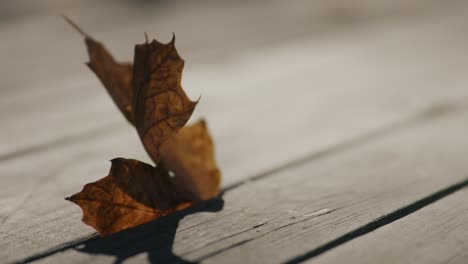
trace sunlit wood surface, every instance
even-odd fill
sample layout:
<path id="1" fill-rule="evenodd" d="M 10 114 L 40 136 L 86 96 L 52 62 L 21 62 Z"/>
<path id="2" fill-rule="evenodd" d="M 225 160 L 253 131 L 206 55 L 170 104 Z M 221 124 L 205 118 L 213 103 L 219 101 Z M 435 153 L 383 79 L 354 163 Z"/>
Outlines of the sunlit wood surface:
<path id="1" fill-rule="evenodd" d="M 66 1 L 12 1 L 0 4 L 0 73 L 0 263 L 25 262 L 52 263 L 182 263 L 468 263 L 468 196 L 468 2 L 455 0 L 339 1 Z M 119 60 L 132 60 L 133 44 L 144 42 L 144 32 L 166 43 L 176 33 L 176 44 L 185 62 L 183 85 L 191 99 L 202 97 L 192 120 L 205 116 L 216 143 L 216 156 L 223 175 L 223 199 L 102 239 L 81 221 L 81 209 L 63 198 L 81 190 L 83 185 L 107 175 L 112 157 L 125 157 L 150 162 L 133 128 L 127 123 L 95 76 L 83 63 L 88 59 L 82 38 L 59 15 L 63 13 L 72 18 L 91 35 L 105 43 Z"/>

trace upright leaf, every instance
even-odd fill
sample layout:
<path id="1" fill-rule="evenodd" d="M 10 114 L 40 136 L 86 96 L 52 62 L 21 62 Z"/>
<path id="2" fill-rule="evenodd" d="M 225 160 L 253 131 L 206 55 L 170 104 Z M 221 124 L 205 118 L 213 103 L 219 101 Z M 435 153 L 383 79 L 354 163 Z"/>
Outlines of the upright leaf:
<path id="1" fill-rule="evenodd" d="M 146 150 L 154 162 L 158 163 L 160 159 L 160 148 L 163 142 L 176 133 L 189 119 L 197 103 L 190 100 L 181 87 L 181 77 L 184 64 L 184 60 L 178 54 L 174 45 L 175 38 L 167 44 L 163 44 L 155 40 L 150 43 L 147 42 L 143 44 L 135 46 L 135 54 L 134 58 L 132 104 L 134 111 L 135 126 Z"/>
<path id="2" fill-rule="evenodd" d="M 214 152 L 214 145 L 204 120 L 201 120 L 192 125 L 184 127 L 174 136 L 169 139 L 162 145 L 161 152 L 161 163 L 172 173 L 174 173 L 174 180 L 176 185 L 180 191 L 178 192 L 189 194 L 192 201 L 206 200 L 214 197 L 218 195 L 221 176 L 216 164 Z"/>
<path id="3" fill-rule="evenodd" d="M 92 38 L 86 37 L 85 40 L 87 47 L 90 61 L 87 64 L 100 80 L 118 107 L 128 121 L 133 124 L 134 123 L 133 118 L 131 101 L 132 93 L 131 85 L 132 81 L 132 65 L 129 63 L 117 63 L 114 59 L 101 43 L 96 41 Z"/>
<path id="4" fill-rule="evenodd" d="M 215 161 L 213 143 L 205 122 L 201 120 L 190 126 L 183 127 L 190 117 L 197 103 L 190 101 L 180 84 L 184 62 L 177 53 L 174 44 L 174 38 L 169 44 L 163 44 L 156 41 L 135 46 L 134 68 L 130 63 L 117 63 L 103 45 L 87 35 L 70 20 L 65 18 L 84 36 L 90 60 L 88 65 L 96 74 L 128 121 L 135 126 L 146 150 L 155 163 L 156 167 L 136 160 L 119 158 L 113 160 L 109 175 L 98 181 L 85 185 L 82 191 L 66 199 L 78 204 L 83 209 L 83 221 L 105 236 L 153 220 L 189 206 L 194 203 L 216 197 L 220 191 L 220 173 Z"/>
<path id="5" fill-rule="evenodd" d="M 129 63 L 121 63 L 117 62 L 102 44 L 91 37 L 75 24 L 75 23 L 65 16 L 63 16 L 67 22 L 71 24 L 75 29 L 85 37 L 85 42 L 87 47 L 89 58 L 88 66 L 97 76 L 112 98 L 119 109 L 130 123 L 134 123 L 133 118 L 131 101 L 132 95 L 132 65 Z"/>

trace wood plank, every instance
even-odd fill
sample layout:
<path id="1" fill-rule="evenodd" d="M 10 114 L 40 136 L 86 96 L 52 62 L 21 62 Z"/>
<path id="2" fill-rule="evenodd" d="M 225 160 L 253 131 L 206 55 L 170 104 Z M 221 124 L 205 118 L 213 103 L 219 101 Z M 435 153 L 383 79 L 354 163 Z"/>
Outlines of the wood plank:
<path id="1" fill-rule="evenodd" d="M 369 131 L 389 126 L 432 104 L 466 95 L 465 61 L 458 56 L 466 47 L 466 40 L 462 32 L 465 21 L 462 15 L 418 20 L 409 26 L 404 23 L 362 28 L 354 31 L 325 37 L 319 42 L 314 38 L 278 45 L 243 55 L 217 67 L 206 65 L 187 74 L 197 92 L 189 91 L 194 96 L 203 90 L 203 101 L 197 115 L 207 116 L 217 142 L 218 156 L 226 184 L 234 183 L 284 163 L 346 142 Z M 77 191 L 84 184 L 107 174 L 109 164 L 103 161 L 119 156 L 147 159 L 132 129 L 123 123 L 104 92 L 88 84 L 78 75 L 63 82 L 65 87 L 62 93 L 49 92 L 46 85 L 29 97 L 14 94 L 15 100 L 1 102 L 2 113 L 15 112 L 17 116 L 4 116 L 7 134 L 1 137 L 2 150 L 12 146 L 28 147 L 39 142 L 46 144 L 61 134 L 72 135 L 71 139 L 52 147 L 1 163 L 2 187 L 0 195 L 2 249 L 6 248 L 7 259 L 18 259 L 93 233 L 79 222 L 79 210 L 61 199 Z M 203 217 L 187 217 L 191 224 L 211 219 L 211 213 Z M 244 129 L 247 116 L 255 120 L 249 119 L 249 129 Z M 29 103 L 14 107 L 21 99 Z M 433 40 L 436 33 L 445 40 Z M 263 100 L 267 94 L 268 103 L 257 104 Z M 285 97 L 284 86 L 291 92 Z M 54 95 L 52 102 L 46 100 L 50 95 Z M 100 91 L 89 93 L 85 89 Z M 318 76 L 310 77 L 312 71 Z M 297 119 L 306 121 L 297 124 Z M 284 65 L 276 64 L 279 59 Z M 430 57 L 435 63 L 428 63 Z M 338 72 L 342 78 L 335 78 Z"/>
<path id="2" fill-rule="evenodd" d="M 250 263 L 254 262 L 281 263 L 330 241 L 441 189 L 466 179 L 467 164 L 464 155 L 468 146 L 468 142 L 458 136 L 468 132 L 468 111 L 464 102 L 459 105 L 432 112 L 392 133 L 369 138 L 367 142 L 299 164 L 279 171 L 267 177 L 246 183 L 226 193 L 224 209 L 218 212 L 207 212 L 178 216 L 172 219 L 156 222 L 107 239 L 93 241 L 73 249 L 41 259 L 46 263 L 75 262 L 85 262 L 110 263 L 117 256 L 123 259 L 132 256 L 127 263 L 139 263 L 148 259 L 155 261 L 159 258 L 169 258 L 172 253 L 184 259 L 192 261 L 202 260 L 206 263 Z M 30 236 L 30 231 L 15 232 L 15 237 L 0 244 L 4 248 L 9 248 L 8 252 L 16 252 L 10 258 L 37 250 L 27 240 Z M 57 229 L 51 228 L 35 237 L 35 242 L 47 237 L 68 236 Z M 62 225 L 75 230 L 80 229 L 77 215 L 62 218 Z M 79 252 L 84 250 L 93 254 Z"/>
<path id="3" fill-rule="evenodd" d="M 155 36 L 170 38 L 173 32 L 177 32 L 179 41 L 178 46 L 185 53 L 215 53 L 217 57 L 230 58 L 232 50 L 242 51 L 308 35 L 324 32 L 337 28 L 395 17 L 415 17 L 457 5 L 461 1 L 421 0 L 408 1 L 400 0 L 379 3 L 365 0 L 344 1 L 340 0 L 322 0 L 313 2 L 300 0 L 290 5 L 278 0 L 262 1 L 244 1 L 234 4 L 229 1 L 180 1 L 150 2 L 122 1 L 113 3 L 82 0 L 65 3 L 61 1 L 53 0 L 31 2 L 26 0 L 20 0 L 2 4 L 0 32 L 3 37 L 4 49 L 0 50 L 0 57 L 8 62 L 8 67 L 2 67 L 2 78 L 0 82 L 3 93 L 7 94 L 22 91 L 31 91 L 31 87 L 40 83 L 50 83 L 86 70 L 80 63 L 85 52 L 78 38 L 59 16 L 62 12 L 74 18 L 86 29 L 112 44 L 112 49 L 124 58 L 131 56 L 133 51 L 130 47 L 136 40 L 143 41 L 143 31 Z"/>
<path id="4" fill-rule="evenodd" d="M 458 51 L 455 47 L 441 50 L 435 40 L 434 46 L 426 45 L 427 50 L 412 48 L 413 59 L 409 54 L 402 54 L 399 62 L 392 64 L 389 56 L 381 60 L 394 67 L 382 65 L 377 69 L 374 56 L 378 50 L 386 50 L 389 43 L 402 49 L 411 41 L 399 36 L 416 29 L 398 26 L 394 34 L 380 34 L 381 42 L 369 42 L 377 33 L 368 29 L 358 34 L 352 33 L 339 37 L 335 36 L 317 46 L 314 40 L 272 49 L 239 61 L 235 65 L 217 70 L 209 66 L 192 77 L 211 81 L 207 86 L 210 91 L 200 104 L 199 115 L 207 116 L 217 142 L 218 157 L 224 174 L 224 184 L 230 184 L 269 169 L 274 166 L 335 145 L 374 129 L 388 125 L 435 102 L 466 93 L 464 67 L 456 67 L 458 54 L 452 54 L 450 50 Z M 2 163 L 3 175 L 22 175 L 23 180 L 11 185 L 33 185 L 54 174 L 49 168 L 64 166 L 65 161 L 90 152 L 99 153 L 94 156 L 100 163 L 99 169 L 85 177 L 79 172 L 69 172 L 72 177 L 83 177 L 80 182 L 93 179 L 107 171 L 107 165 L 103 161 L 117 156 L 132 157 L 147 160 L 133 129 L 126 125 L 102 90 L 102 98 L 94 99 L 82 91 L 88 86 L 72 83 L 73 91 L 79 91 L 67 97 L 68 89 L 54 97 L 59 118 L 54 118 L 49 114 L 45 120 L 39 117 L 54 110 L 35 106 L 31 108 L 19 107 L 26 112 L 23 117 L 20 112 L 3 118 L 6 124 L 3 131 L 13 129 L 2 138 L 2 146 L 17 146 L 29 139 L 40 141 L 34 136 L 41 134 L 52 138 L 66 131 L 75 131 L 79 138 L 67 141 L 70 146 L 63 146 L 27 159 Z M 292 58 L 300 67 L 292 68 L 287 72 L 282 72 L 282 66 L 275 69 L 260 66 L 270 64 L 268 59 L 276 56 Z M 417 28 L 425 34 L 415 36 L 424 41 L 423 36 L 432 38 L 436 29 L 433 24 L 423 22 Z M 427 53 L 441 54 L 444 63 L 431 63 L 415 59 Z M 264 76 L 270 76 L 271 71 L 278 73 L 275 79 L 265 82 L 258 76 L 252 78 L 250 72 L 265 68 Z M 9 187 L 10 200 L 20 201 L 19 197 L 28 193 L 26 189 Z M 312 88 L 299 85 L 308 72 L 315 70 L 320 73 L 314 78 L 308 78 Z M 465 35 L 458 33 L 458 23 L 452 22 L 453 33 L 447 33 L 444 26 L 439 27 L 452 37 Z M 226 88 L 216 89 L 216 81 L 209 77 L 215 75 L 226 82 Z M 90 121 L 102 126 L 95 137 L 96 130 L 83 134 L 91 126 Z M 331 78 L 325 73 L 333 71 L 347 73 L 341 78 Z M 300 60 L 309 51 L 311 57 L 321 58 L 314 62 Z M 244 129 L 244 119 L 254 113 L 249 129 Z M 106 106 L 111 115 L 99 112 L 100 103 Z M 35 93 L 37 103 L 52 95 L 46 93 L 43 97 Z M 429 82 L 423 77 L 428 74 L 441 79 Z M 36 129 L 37 123 L 51 125 L 46 130 Z M 1 104 L 3 114 L 15 104 Z M 269 102 L 258 105 L 266 93 L 270 97 Z M 286 86 L 291 80 L 297 80 L 297 87 Z M 237 72 L 236 78 L 227 76 L 226 72 Z M 290 87 L 291 93 L 285 94 L 283 87 Z M 39 165 L 47 169 L 42 172 L 36 171 Z M 57 160 L 56 155 L 50 153 L 59 153 L 62 163 Z M 92 102 L 84 108 L 82 101 Z M 450 84 L 445 83 L 446 78 L 451 80 Z M 31 110 L 39 116 L 31 116 Z M 454 41 L 456 46 L 464 43 Z M 379 43 L 368 46 L 364 43 Z M 243 108 L 237 109 L 240 101 Z M 409 84 L 417 88 L 410 90 Z M 285 107 L 293 103 L 296 107 Z M 352 83 L 352 78 L 360 79 Z M 411 77 L 405 76 L 410 71 Z M 303 120 L 298 125 L 296 120 Z"/>
<path id="5" fill-rule="evenodd" d="M 230 150 L 219 154 L 233 159 L 227 166 L 243 165 L 244 171 L 236 171 L 236 175 L 252 174 L 251 166 L 261 172 L 273 164 L 303 156 L 313 150 L 330 146 L 373 129 L 387 125 L 410 113 L 414 113 L 438 101 L 459 97 L 466 93 L 467 76 L 464 71 L 467 62 L 458 56 L 468 47 L 468 38 L 461 34 L 466 18 L 462 16 L 440 17 L 420 21 L 409 26 L 405 24 L 396 24 L 365 28 L 325 38 L 319 42 L 314 38 L 297 43 L 290 43 L 239 56 L 236 60 L 220 65 L 208 65 L 187 71 L 183 82 L 193 99 L 202 93 L 203 97 L 194 117 L 203 116 L 208 118 L 220 149 Z M 9 158 L 12 152 L 22 154 L 30 150 L 30 146 L 45 146 L 60 139 L 75 138 L 111 127 L 109 134 L 116 130 L 126 130 L 128 142 L 134 142 L 134 131 L 126 124 L 94 77 L 89 73 L 87 78 L 70 79 L 56 86 L 63 88 L 60 92 L 42 86 L 28 97 L 11 97 L 0 103 L 0 113 L 12 112 L 16 114 L 2 116 L 3 132 L 5 136 L 0 137 L 0 151 L 4 158 Z M 257 152 L 268 149 L 274 151 L 281 147 L 282 152 L 277 152 L 274 160 Z M 255 145 L 242 143 L 249 137 L 255 138 Z M 236 161 L 238 152 L 251 157 Z M 294 137 L 285 137 L 293 126 L 296 132 Z M 134 151 L 140 150 L 139 146 L 130 146 Z M 246 117 L 256 121 L 245 122 Z"/>
<path id="6" fill-rule="evenodd" d="M 425 263 L 429 264 L 444 263 L 466 263 L 468 259 L 468 202 L 468 189 L 466 188 L 454 194 L 428 206 L 413 214 L 392 224 L 379 229 L 372 233 L 352 241 L 309 262 L 311 263 Z"/>
<path id="7" fill-rule="evenodd" d="M 377 107 L 386 107 L 383 111 L 392 111 L 391 106 L 407 107 L 409 111 L 418 109 L 432 99 L 447 95 L 457 96 L 457 91 L 446 92 L 440 89 L 440 80 L 451 80 L 450 88 L 467 79 L 462 69 L 466 68 L 466 61 L 458 56 L 466 52 L 468 40 L 464 33 L 466 7 L 441 11 L 438 17 L 411 16 L 389 23 L 368 23 L 345 27 L 348 23 L 339 24 L 345 29 L 337 35 L 335 26 L 320 22 L 321 16 L 304 13 L 297 14 L 297 5 L 266 5 L 267 10 L 262 11 L 267 21 L 277 21 L 270 17 L 279 12 L 290 19 L 260 28 L 253 27 L 259 23 L 250 25 L 227 23 L 243 29 L 226 28 L 224 24 L 211 22 L 217 17 L 208 17 L 196 24 L 187 22 L 199 16 L 194 5 L 178 11 L 169 8 L 167 15 L 157 16 L 145 13 L 139 16 L 132 12 L 132 22 L 125 20 L 116 23 L 114 27 L 104 22 L 112 17 L 119 17 L 130 10 L 117 4 L 109 14 L 101 7 L 91 12 L 71 8 L 69 12 L 97 37 L 105 41 L 118 58 L 131 58 L 132 46 L 140 38 L 145 24 L 157 25 L 149 34 L 165 40 L 169 38 L 172 31 L 178 32 L 178 47 L 187 61 L 183 82 L 192 98 L 204 95 L 197 113 L 212 118 L 215 131 L 234 128 L 216 125 L 246 112 L 231 111 L 238 108 L 239 103 L 260 105 L 266 94 L 269 101 L 257 109 L 256 118 L 264 121 L 266 115 L 277 114 L 281 117 L 291 113 L 277 110 L 289 107 L 288 102 L 294 100 L 297 108 L 301 106 L 311 110 L 308 119 L 314 126 L 314 133 L 333 134 L 333 131 L 317 131 L 317 127 L 333 127 L 337 131 L 343 131 L 339 125 L 351 119 L 346 115 L 351 108 L 358 108 L 352 116 L 363 116 L 363 120 L 389 118 L 375 113 Z M 86 57 L 81 38 L 55 15 L 26 20 L 18 25 L 1 27 L 0 34 L 15 37 L 6 39 L 7 49 L 2 50 L 0 56 L 10 62 L 1 85 L 0 109 L 3 135 L 0 139 L 0 157 L 7 158 L 68 138 L 72 138 L 120 123 L 123 130 L 127 128 L 98 81 L 82 64 Z M 260 10 L 264 5 L 257 3 L 233 11 L 223 10 L 226 19 L 235 19 L 246 10 Z M 201 34 L 212 34 L 219 37 L 193 36 L 194 26 L 209 26 Z M 257 132 L 258 128 L 252 129 L 255 137 L 275 130 L 265 124 L 258 124 L 266 128 Z M 359 125 L 357 133 L 369 130 L 368 120 Z M 367 105 L 362 102 L 363 95 L 373 99 Z M 310 3 L 302 7 L 306 10 L 317 10 Z M 283 97 L 285 88 L 292 94 L 290 99 Z M 30 49 L 30 38 L 36 39 L 34 49 Z M 337 115 L 324 120 L 323 115 Z M 322 13 L 333 12 L 323 7 Z M 378 101 L 391 98 L 396 101 Z M 360 124 L 343 124 L 347 127 Z M 331 114 L 329 108 L 337 109 Z M 229 32 L 229 37 L 220 33 Z M 389 12 L 399 19 L 399 15 Z M 431 98 L 418 98 L 422 95 Z"/>

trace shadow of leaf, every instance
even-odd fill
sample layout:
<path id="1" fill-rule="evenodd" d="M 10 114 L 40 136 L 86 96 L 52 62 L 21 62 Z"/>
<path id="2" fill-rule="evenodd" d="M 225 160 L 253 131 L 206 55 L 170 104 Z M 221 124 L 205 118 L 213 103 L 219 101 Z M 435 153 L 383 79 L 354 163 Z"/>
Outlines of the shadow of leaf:
<path id="1" fill-rule="evenodd" d="M 217 212 L 222 210 L 224 206 L 224 201 L 221 195 L 216 198 L 204 202 L 194 206 L 167 216 L 144 224 L 130 229 L 125 230 L 109 236 L 101 238 L 94 238 L 74 248 L 78 251 L 89 254 L 97 255 L 102 254 L 116 257 L 115 263 L 120 263 L 132 256 L 142 253 L 147 253 L 149 262 L 152 263 L 195 263 L 183 259 L 173 254 L 173 245 L 175 236 L 179 223 L 185 216 L 200 212 Z"/>

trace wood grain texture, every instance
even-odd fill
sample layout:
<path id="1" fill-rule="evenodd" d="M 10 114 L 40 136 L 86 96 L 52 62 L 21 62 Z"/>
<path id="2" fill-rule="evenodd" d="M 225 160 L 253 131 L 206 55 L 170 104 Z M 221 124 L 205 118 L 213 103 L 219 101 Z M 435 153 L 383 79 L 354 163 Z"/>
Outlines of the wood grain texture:
<path id="1" fill-rule="evenodd" d="M 461 33 L 466 17 L 456 16 L 448 18 L 444 16 L 419 21 L 409 26 L 403 23 L 362 28 L 345 33 L 325 37 L 319 42 L 314 38 L 241 54 L 236 59 L 220 65 L 188 66 L 183 83 L 192 99 L 202 94 L 202 98 L 193 119 L 202 116 L 206 117 L 216 143 L 220 160 L 230 160 L 222 166 L 226 176 L 226 183 L 269 169 L 272 165 L 284 162 L 336 144 L 374 129 L 393 123 L 401 118 L 443 100 L 459 97 L 467 93 L 464 83 L 468 81 L 464 70 L 467 62 L 458 56 L 468 47 L 468 39 Z M 2 117 L 4 136 L 0 138 L 3 155 L 23 149 L 27 151 L 32 146 L 40 145 L 47 146 L 63 139 L 68 143 L 79 137 L 87 137 L 99 130 L 104 137 L 117 130 L 125 134 L 131 152 L 142 151 L 134 139 L 135 133 L 119 114 L 104 90 L 91 73 L 87 77 L 78 76 L 65 82 L 45 87 L 40 86 L 28 96 L 20 93 L 1 102 L 0 111 L 16 113 Z M 243 143 L 250 138 L 255 139 L 253 144 Z M 250 115 L 255 121 L 245 121 Z M 56 85 L 61 91 L 49 88 Z M 265 155 L 274 151 L 276 155 Z M 77 49 L 85 48 L 77 44 Z"/>
<path id="2" fill-rule="evenodd" d="M 75 9 L 65 13 L 82 22 L 83 29 L 93 28 L 93 35 L 109 42 L 118 59 L 131 58 L 132 45 L 151 24 L 150 36 L 169 36 L 173 30 L 177 32 L 181 53 L 187 60 L 183 83 L 191 98 L 203 97 L 193 118 L 205 116 L 216 143 L 217 156 L 226 186 L 260 175 L 289 162 L 345 144 L 370 133 L 393 128 L 408 117 L 440 103 L 449 102 L 468 94 L 465 55 L 468 45 L 466 34 L 467 5 L 419 16 L 400 16 L 406 9 L 397 10 L 384 19 L 368 23 L 369 16 L 348 6 L 351 16 L 337 24 L 320 23 L 324 17 L 293 5 L 285 9 L 279 2 L 266 10 L 260 2 L 242 9 L 226 9 L 221 23 L 215 23 L 220 13 L 211 12 L 209 16 L 201 16 L 196 5 L 159 16 L 150 9 L 146 11 L 123 8 L 108 13 L 99 8 Z M 0 49 L 0 56 L 12 64 L 2 70 L 0 106 L 2 129 L 0 139 L 0 260 L 18 260 L 92 235 L 93 231 L 79 221 L 82 212 L 62 199 L 109 172 L 110 163 L 104 161 L 120 156 L 149 162 L 135 132 L 123 119 L 98 81 L 81 63 L 87 59 L 80 38 L 63 38 L 74 32 L 54 14 L 0 25 L 0 34 L 10 37 L 3 42 L 9 49 Z M 207 258 L 207 262 L 232 259 L 232 255 L 246 254 L 246 261 L 255 261 L 254 251 L 270 253 L 258 246 L 262 239 L 272 238 L 290 252 L 277 260 L 301 253 L 431 192 L 459 180 L 460 155 L 464 142 L 456 142 L 465 127 L 455 121 L 447 121 L 447 127 L 430 126 L 415 130 L 394 143 L 400 147 L 387 153 L 384 149 L 393 147 L 389 139 L 373 152 L 360 150 L 338 157 L 297 168 L 291 167 L 268 180 L 248 184 L 227 194 L 225 210 L 215 214 L 206 212 L 186 216 L 180 223 L 174 246 L 174 253 L 189 259 Z M 426 155 L 420 160 L 400 160 L 435 148 L 454 158 L 424 178 L 413 170 L 438 158 Z M 441 145 L 423 148 L 421 141 L 411 142 L 420 137 L 428 142 L 449 136 L 450 150 Z M 76 260 L 109 262 L 109 258 L 80 254 L 73 251 L 57 257 L 64 259 L 71 254 L 78 254 Z M 243 243 L 240 249 L 220 253 L 210 259 L 208 255 L 239 243 Z M 111 27 L 105 20 L 112 17 L 127 17 Z M 259 10 L 265 15 L 264 21 L 275 21 L 275 24 L 257 23 Z M 387 159 L 399 164 L 395 172 L 387 167 Z M 373 13 L 376 19 L 389 9 Z M 454 172 L 448 177 L 439 177 L 439 173 Z M 135 262 L 147 257 L 142 254 L 135 256 Z M 302 225 L 314 232 L 303 234 Z M 174 20 L 175 12 L 186 20 Z M 118 242 L 128 247 L 128 241 L 124 239 Z M 369 186 L 355 185 L 360 182 L 369 182 Z M 259 238 L 256 242 L 244 242 L 251 238 Z M 233 25 L 246 29 L 236 32 Z M 405 148 L 416 143 L 414 151 Z M 333 17 L 335 10 L 324 12 Z M 31 49 L 31 38 L 36 46 Z"/>
<path id="3" fill-rule="evenodd" d="M 366 236 L 359 238 L 315 259 L 309 263 L 417 263 L 437 264 L 441 263 L 462 264 L 467 262 L 468 258 L 468 189 L 466 188 L 444 199 L 432 204 L 393 224 L 384 227 Z"/>
<path id="4" fill-rule="evenodd" d="M 93 20 L 93 13 L 83 12 L 83 19 L 72 11 L 85 29 L 92 28 L 92 34 L 106 43 L 119 60 L 131 60 L 134 43 L 143 40 L 142 33 L 146 24 L 159 25 L 151 36 L 169 40 L 171 29 L 178 33 L 178 49 L 187 60 L 183 84 L 192 99 L 202 95 L 202 100 L 195 114 L 210 118 L 214 130 L 233 131 L 226 123 L 239 127 L 238 121 L 252 110 L 231 111 L 241 104 L 256 104 L 255 118 L 266 121 L 253 126 L 249 134 L 260 138 L 266 133 L 276 133 L 267 116 L 276 114 L 278 119 L 307 111 L 304 122 L 297 129 L 312 127 L 315 135 L 330 137 L 346 128 L 346 134 L 358 134 L 373 128 L 374 120 L 390 120 L 396 109 L 417 110 L 439 97 L 458 95 L 466 78 L 464 71 L 467 62 L 458 56 L 466 51 L 468 40 L 464 33 L 466 21 L 466 6 L 422 17 L 363 24 L 338 30 L 317 21 L 302 21 L 311 14 L 305 13 L 294 17 L 294 10 L 282 9 L 280 5 L 266 15 L 271 15 L 280 10 L 292 18 L 280 28 L 274 25 L 261 30 L 262 34 L 232 30 L 237 33 L 229 37 L 214 34 L 229 31 L 221 26 L 205 31 L 215 36 L 193 36 L 187 32 L 196 30 L 187 26 L 192 16 L 187 16 L 177 24 L 169 14 L 153 21 L 154 14 L 149 17 L 143 15 L 134 21 L 115 25 L 120 31 L 110 30 L 108 24 Z M 9 47 L 1 57 L 13 63 L 4 73 L 10 79 L 2 79 L 1 112 L 15 115 L 2 115 L 3 135 L 0 139 L 0 157 L 10 157 L 59 142 L 63 139 L 79 137 L 118 123 L 123 130 L 127 128 L 99 82 L 82 63 L 86 60 L 85 48 L 79 35 L 57 16 L 52 19 L 48 16 L 28 23 L 2 28 L 1 35 L 15 35 L 13 31 L 40 32 L 43 36 L 26 36 L 37 39 L 36 47 L 47 51 L 48 57 L 39 59 L 31 54 L 28 41 L 17 38 L 5 44 Z M 267 46 L 241 45 L 248 35 L 267 42 Z M 328 34 L 319 35 L 313 28 L 320 24 Z M 284 146 L 297 149 L 297 144 L 285 142 Z M 17 69 L 27 67 L 27 78 Z M 121 16 L 124 11 L 116 8 L 114 16 Z M 339 133 L 331 141 L 340 140 L 343 135 Z M 199 14 L 190 9 L 182 12 L 181 16 L 191 12 Z M 238 17 L 238 13 L 232 11 L 228 17 Z M 203 25 L 218 25 L 212 22 L 203 21 Z M 17 60 L 10 60 L 12 54 L 20 56 Z M 283 98 L 286 88 L 291 97 Z M 293 119 L 288 126 L 298 126 Z M 37 65 L 41 62 L 47 62 L 47 67 Z M 273 136 L 281 136 L 285 132 L 279 131 Z M 269 104 L 260 104 L 266 97 Z M 174 22 L 173 28 L 163 26 Z M 292 26 L 302 23 L 303 27 Z M 129 137 L 134 134 L 128 129 Z M 240 136 L 234 140 L 243 140 Z"/>
<path id="5" fill-rule="evenodd" d="M 172 248 L 174 254 L 186 260 L 208 263 L 281 263 L 320 246 L 340 236 L 393 212 L 441 189 L 467 179 L 466 173 L 468 165 L 464 156 L 468 143 L 459 138 L 460 133 L 468 132 L 468 108 L 459 105 L 460 109 L 456 107 L 444 112 L 436 111 L 416 122 L 390 134 L 377 137 L 357 146 L 318 158 L 297 166 L 279 171 L 265 178 L 247 183 L 226 193 L 224 210 L 214 213 L 190 214 L 179 222 Z M 115 237 L 110 241 L 94 244 L 92 254 L 84 253 L 81 246 L 43 259 L 43 263 L 59 263 L 63 261 L 109 263 L 119 256 L 120 260 L 130 257 L 126 263 L 138 263 L 157 260 L 166 245 L 158 244 L 168 234 L 153 226 L 133 234 Z"/>
<path id="6" fill-rule="evenodd" d="M 82 65 L 71 63 L 84 61 L 85 51 L 81 49 L 80 39 L 60 17 L 61 12 L 75 18 L 84 29 L 90 29 L 95 36 L 113 42 L 112 50 L 117 52 L 117 58 L 130 58 L 133 52 L 128 46 L 134 45 L 136 40 L 143 41 L 145 31 L 150 36 L 169 40 L 173 31 L 178 35 L 179 47 L 183 54 L 190 53 L 200 57 L 210 54 L 228 59 L 237 52 L 262 47 L 309 35 L 315 35 L 356 24 L 368 24 L 395 17 L 411 18 L 417 16 L 433 13 L 464 1 L 456 0 L 414 0 L 410 2 L 403 0 L 393 1 L 389 3 L 364 0 L 323 0 L 311 2 L 307 0 L 300 0 L 291 5 L 279 0 L 238 2 L 202 0 L 195 3 L 186 0 L 145 2 L 125 1 L 112 3 L 83 0 L 68 2 L 49 0 L 32 3 L 26 0 L 3 3 L 0 12 L 0 34 L 4 35 L 0 57 L 9 62 L 7 67 L 2 67 L 2 93 L 8 94 L 31 91 L 32 86 L 40 82 L 59 81 L 88 71 Z"/>

